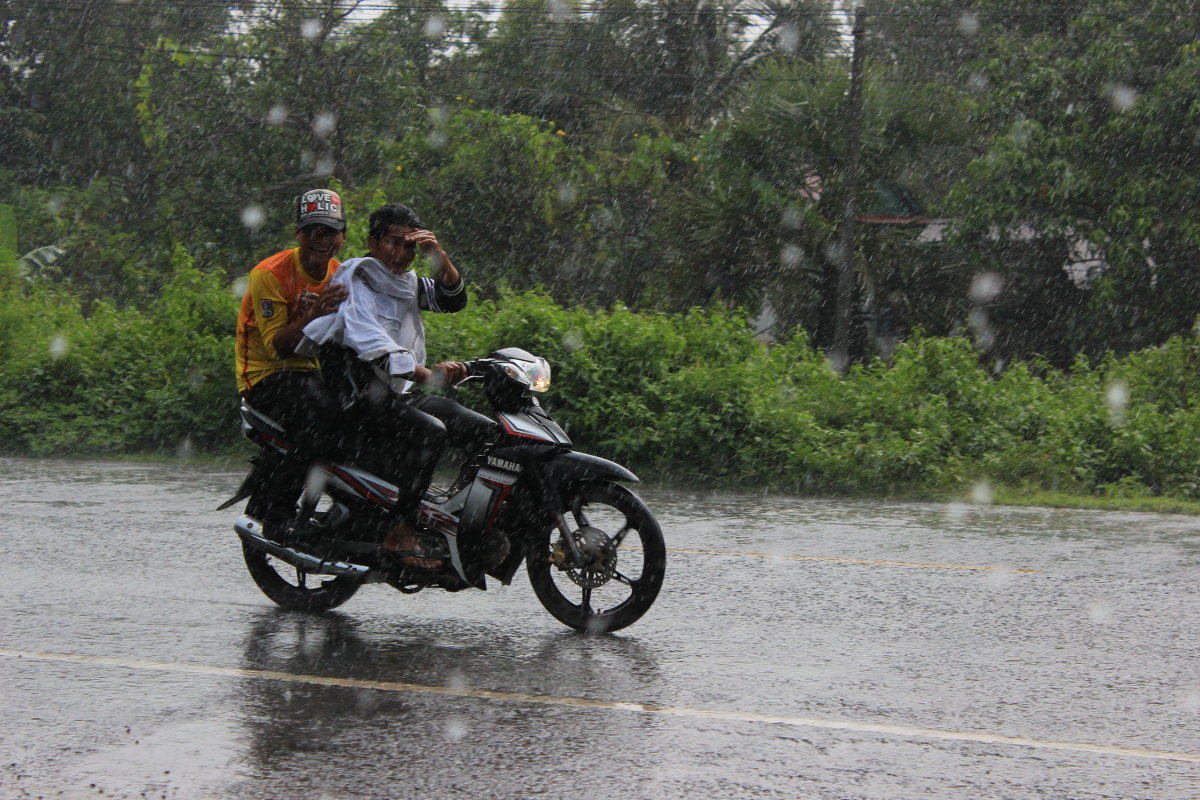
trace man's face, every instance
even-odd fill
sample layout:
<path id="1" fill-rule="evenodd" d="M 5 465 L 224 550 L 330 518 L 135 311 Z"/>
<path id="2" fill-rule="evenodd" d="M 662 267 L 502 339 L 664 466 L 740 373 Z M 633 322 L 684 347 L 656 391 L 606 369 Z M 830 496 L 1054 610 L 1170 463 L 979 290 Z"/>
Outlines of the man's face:
<path id="1" fill-rule="evenodd" d="M 336 256 L 345 240 L 345 231 L 338 231 L 326 225 L 315 223 L 296 229 L 296 239 L 299 245 L 299 255 L 302 267 L 312 277 L 318 279 L 323 278 L 328 268 L 328 261 Z"/>
<path id="2" fill-rule="evenodd" d="M 418 230 L 410 226 L 396 225 L 391 225 L 383 236 L 377 239 L 373 237 L 368 237 L 368 248 L 371 255 L 383 263 L 388 269 L 397 274 L 401 274 L 406 271 L 413 262 L 416 252 L 416 244 L 407 238 Z"/>

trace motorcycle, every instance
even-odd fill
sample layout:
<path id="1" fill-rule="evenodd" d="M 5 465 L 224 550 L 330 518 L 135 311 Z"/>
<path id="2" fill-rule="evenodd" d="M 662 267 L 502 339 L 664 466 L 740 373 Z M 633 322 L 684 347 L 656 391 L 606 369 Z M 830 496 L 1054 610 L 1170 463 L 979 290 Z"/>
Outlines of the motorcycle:
<path id="1" fill-rule="evenodd" d="M 486 590 L 489 577 L 508 586 L 523 561 L 534 593 L 549 613 L 570 628 L 590 633 L 615 631 L 634 623 L 651 607 L 661 588 L 665 569 L 665 544 L 659 524 L 640 497 L 620 484 L 639 482 L 631 471 L 609 460 L 573 450 L 571 440 L 541 406 L 536 396 L 550 388 L 550 366 L 545 360 L 518 348 L 507 348 L 467 363 L 468 373 L 451 391 L 479 382 L 497 423 L 496 435 L 466 453 L 455 480 L 447 487 L 430 486 L 419 505 L 417 532 L 426 555 L 443 563 L 433 570 L 410 567 L 389 556 L 381 547 L 398 493 L 395 485 L 353 464 L 320 459 L 304 464 L 281 426 L 244 402 L 240 410 L 243 435 L 260 448 L 238 493 L 220 508 L 248 499 L 245 512 L 235 523 L 249 575 L 268 598 L 284 608 L 320 612 L 343 604 L 367 583 L 385 583 L 407 594 L 435 587 L 452 592 L 470 588 Z M 277 486 L 305 485 L 298 497 L 281 495 Z"/>

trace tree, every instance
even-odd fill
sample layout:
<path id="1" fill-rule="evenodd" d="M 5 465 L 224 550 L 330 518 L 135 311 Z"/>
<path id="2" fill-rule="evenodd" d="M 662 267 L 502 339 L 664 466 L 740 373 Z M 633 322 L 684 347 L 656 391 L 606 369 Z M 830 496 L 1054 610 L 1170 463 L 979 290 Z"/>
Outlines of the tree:
<path id="1" fill-rule="evenodd" d="M 587 165 L 566 146 L 563 135 L 536 119 L 473 108 L 461 101 L 458 108 L 432 112 L 428 129 L 418 129 L 387 148 L 388 176 L 373 183 L 359 202 L 363 212 L 385 201 L 401 201 L 412 206 L 470 273 L 472 283 L 488 293 L 505 284 L 524 289 L 538 283 L 565 300 L 587 292 L 589 262 L 580 242 L 589 229 L 588 211 L 591 198 Z"/>
<path id="2" fill-rule="evenodd" d="M 518 112 L 556 122 L 575 136 L 593 137 L 588 144 L 597 149 L 611 143 L 614 130 L 619 140 L 629 127 L 649 128 L 677 137 L 700 133 L 720 116 L 732 91 L 742 84 L 757 61 L 783 49 L 800 57 L 815 57 L 834 48 L 836 40 L 830 3 L 819 0 L 783 0 L 748 4 L 724 0 L 670 0 L 663 2 L 612 0 L 589 4 L 523 0 L 507 4 L 493 32 L 480 42 L 474 61 L 479 74 L 475 91 L 483 103 L 504 112 Z"/>
<path id="3" fill-rule="evenodd" d="M 53 3 L 5 3 L 0 10 L 0 72 L 3 76 L 5 105 L 18 111 L 0 118 L 0 139 L 7 145 L 0 149 L 0 167 L 14 170 L 17 180 L 83 182 L 99 176 L 141 175 L 147 157 L 139 139 L 128 134 L 137 127 L 131 100 L 142 51 L 164 38 L 189 46 L 201 43 L 225 29 L 229 11 L 223 6 L 208 3 L 171 7 L 143 0 L 121 3 L 102 0 L 65 0 Z"/>
<path id="4" fill-rule="evenodd" d="M 986 255 L 1004 242 L 1009 251 L 1032 236 L 1036 244 L 1026 244 L 1026 268 L 1059 277 L 1073 249 L 1086 242 L 1103 256 L 1104 271 L 1091 275 L 1087 303 L 1073 302 L 1071 288 L 1037 298 L 1009 292 L 1004 300 L 1042 318 L 1056 317 L 1060 323 L 1027 337 L 1011 357 L 1054 349 L 1066 325 L 1072 332 L 1069 351 L 1125 350 L 1159 342 L 1190 327 L 1200 309 L 1196 274 L 1190 256 L 1200 244 L 1200 220 L 1194 200 L 1200 187 L 1193 139 L 1200 110 L 1193 89 L 1200 70 L 1200 23 L 1194 13 L 1181 13 L 1178 4 L 1153 0 L 1132 11 L 1125 3 L 1098 1 L 1060 4 L 1056 14 L 1013 14 L 1002 4 L 982 4 L 984 58 L 979 68 L 988 81 L 987 104 L 977 104 L 979 129 L 990 132 L 986 153 L 975 160 L 951 200 L 961 245 Z M 978 268 L 1003 271 L 1004 264 L 983 256 Z M 1044 313 L 1033 311 L 1036 303 L 1049 304 Z"/>

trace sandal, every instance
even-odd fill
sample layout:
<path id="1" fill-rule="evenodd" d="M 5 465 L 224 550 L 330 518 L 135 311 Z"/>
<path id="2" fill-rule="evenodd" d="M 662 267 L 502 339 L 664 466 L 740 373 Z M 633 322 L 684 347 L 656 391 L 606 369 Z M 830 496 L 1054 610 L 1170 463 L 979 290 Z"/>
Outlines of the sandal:
<path id="1" fill-rule="evenodd" d="M 444 561 L 439 558 L 431 557 L 423 550 L 386 550 L 382 550 L 389 557 L 404 566 L 424 570 L 436 570 L 444 567 Z"/>

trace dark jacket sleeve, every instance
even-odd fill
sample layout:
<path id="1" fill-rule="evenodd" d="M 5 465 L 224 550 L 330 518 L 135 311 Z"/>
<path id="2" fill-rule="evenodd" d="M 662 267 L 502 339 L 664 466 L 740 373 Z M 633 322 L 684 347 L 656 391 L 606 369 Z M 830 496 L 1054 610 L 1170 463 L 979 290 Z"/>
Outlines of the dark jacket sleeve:
<path id="1" fill-rule="evenodd" d="M 460 279 L 457 285 L 450 287 L 444 287 L 432 278 L 422 277 L 419 280 L 419 289 L 418 304 L 421 309 L 437 313 L 452 313 L 460 311 L 468 305 L 468 296 L 465 290 L 465 279 Z"/>

